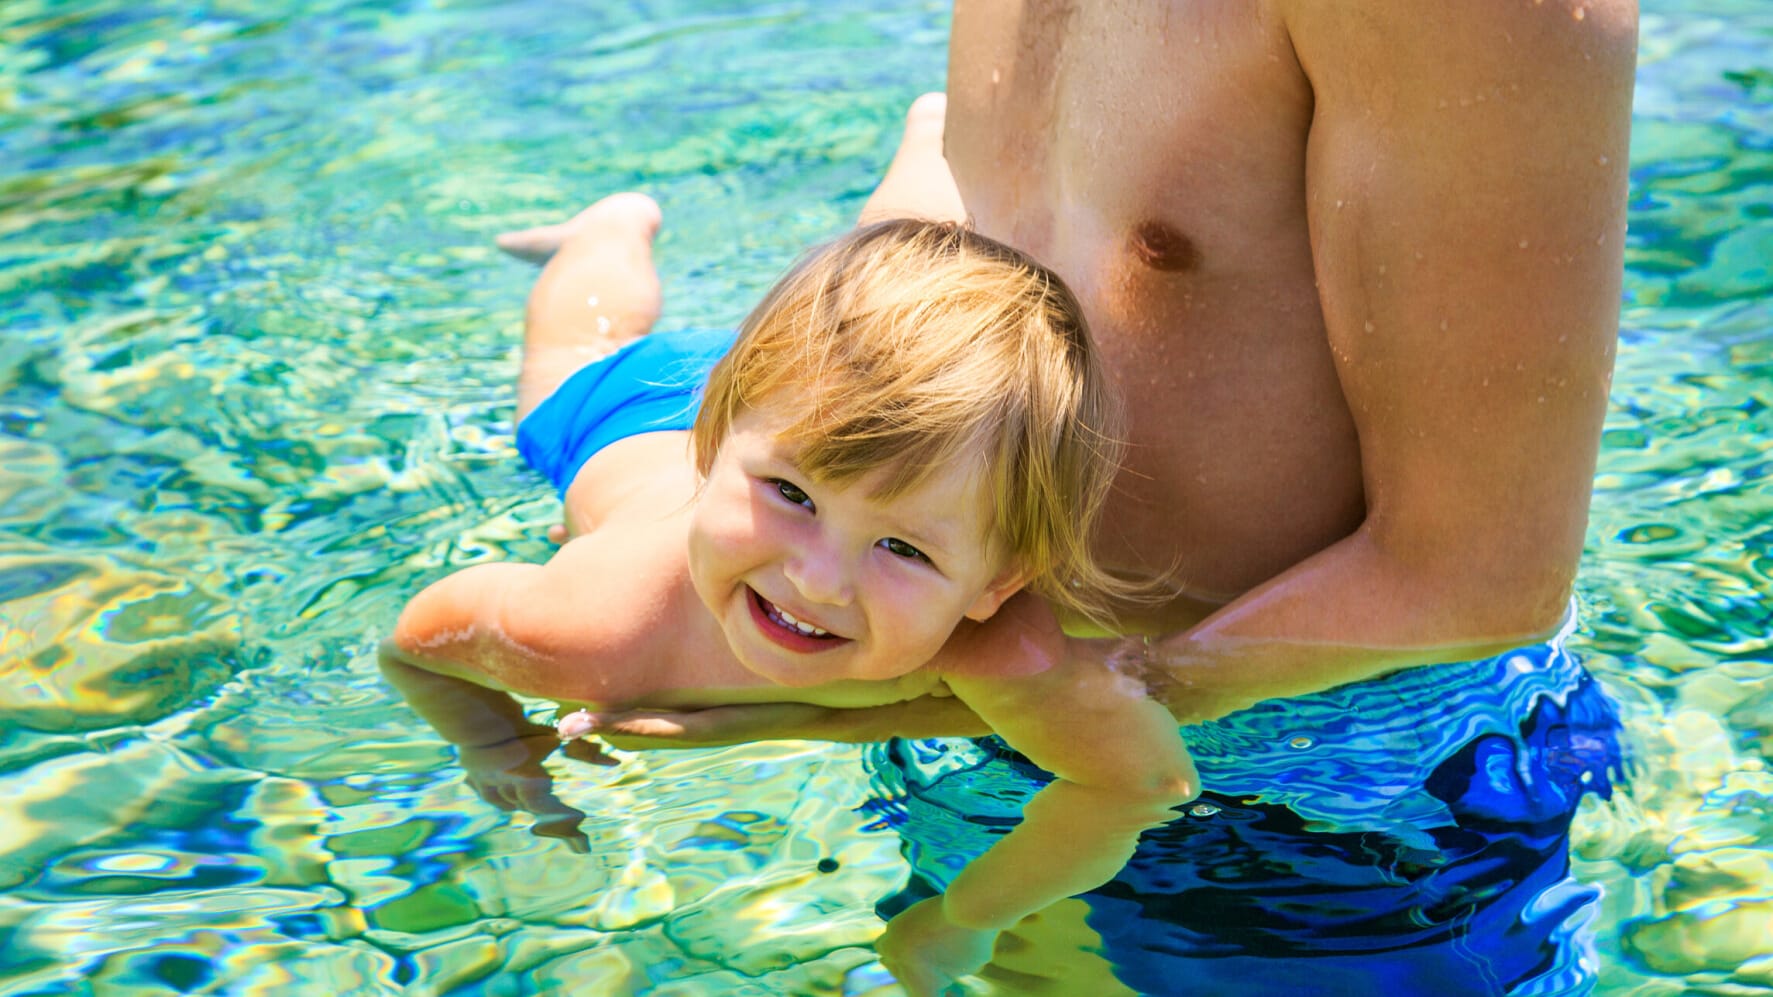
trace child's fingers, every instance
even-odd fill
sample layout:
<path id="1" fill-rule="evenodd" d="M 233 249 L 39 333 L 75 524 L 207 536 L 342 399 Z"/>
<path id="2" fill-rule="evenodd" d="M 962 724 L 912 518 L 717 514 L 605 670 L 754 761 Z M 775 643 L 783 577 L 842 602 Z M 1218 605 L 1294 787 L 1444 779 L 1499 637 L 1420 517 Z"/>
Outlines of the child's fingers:
<path id="1" fill-rule="evenodd" d="M 586 844 L 585 837 L 579 829 L 580 822 L 587 816 L 583 812 L 559 799 L 552 791 L 552 782 L 548 780 L 530 780 L 518 789 L 520 804 L 519 809 L 532 815 L 535 819 L 530 831 L 538 836 L 564 840 L 578 852 Z"/>
<path id="2" fill-rule="evenodd" d="M 470 775 L 467 781 L 469 785 L 483 801 L 501 810 L 511 811 L 517 808 L 515 802 L 509 795 L 509 789 L 505 784 Z"/>
<path id="3" fill-rule="evenodd" d="M 574 811 L 578 815 L 570 818 L 563 815 L 539 817 L 531 827 L 531 833 L 538 837 L 551 838 L 565 842 L 570 850 L 578 854 L 585 854 L 589 852 L 589 839 L 579 828 L 579 822 L 584 816 Z"/>

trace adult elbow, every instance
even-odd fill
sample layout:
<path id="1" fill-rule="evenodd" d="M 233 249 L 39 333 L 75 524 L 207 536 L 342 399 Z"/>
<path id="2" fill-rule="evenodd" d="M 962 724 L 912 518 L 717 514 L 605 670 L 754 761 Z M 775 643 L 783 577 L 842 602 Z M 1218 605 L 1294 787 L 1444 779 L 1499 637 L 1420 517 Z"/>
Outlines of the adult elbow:
<path id="1" fill-rule="evenodd" d="M 1503 577 L 1491 579 L 1483 590 L 1470 597 L 1488 608 L 1482 614 L 1487 632 L 1482 636 L 1493 636 L 1514 645 L 1541 640 L 1556 632 L 1567 616 L 1574 588 L 1576 566 L 1574 558 L 1546 557 L 1517 562 Z"/>

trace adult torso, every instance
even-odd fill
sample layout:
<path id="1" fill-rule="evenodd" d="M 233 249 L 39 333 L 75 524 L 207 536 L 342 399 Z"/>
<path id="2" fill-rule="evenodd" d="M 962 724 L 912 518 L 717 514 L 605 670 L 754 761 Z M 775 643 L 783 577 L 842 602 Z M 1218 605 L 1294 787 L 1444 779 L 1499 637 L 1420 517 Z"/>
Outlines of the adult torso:
<path id="1" fill-rule="evenodd" d="M 1161 631 L 1181 626 L 1351 532 L 1364 514 L 1354 426 L 1333 369 L 1315 286 L 1305 214 L 1305 172 L 1311 93 L 1280 25 L 1259 2 L 960 1 L 954 13 L 945 150 L 966 206 L 979 230 L 1024 249 L 1055 268 L 1081 298 L 1109 374 L 1127 406 L 1132 444 L 1098 547 L 1107 565 L 1136 573 L 1168 572 L 1179 597 L 1161 609 L 1142 612 L 1135 626 Z"/>

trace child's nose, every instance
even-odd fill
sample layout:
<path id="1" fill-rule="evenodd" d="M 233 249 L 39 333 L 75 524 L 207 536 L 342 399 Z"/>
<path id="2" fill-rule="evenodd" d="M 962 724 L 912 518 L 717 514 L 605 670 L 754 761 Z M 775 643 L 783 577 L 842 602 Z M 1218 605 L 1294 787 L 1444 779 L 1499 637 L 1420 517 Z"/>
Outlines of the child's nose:
<path id="1" fill-rule="evenodd" d="M 827 605 L 845 605 L 851 601 L 852 593 L 847 571 L 840 557 L 827 549 L 801 550 L 787 559 L 784 570 L 787 578 L 801 596 L 809 601 Z"/>

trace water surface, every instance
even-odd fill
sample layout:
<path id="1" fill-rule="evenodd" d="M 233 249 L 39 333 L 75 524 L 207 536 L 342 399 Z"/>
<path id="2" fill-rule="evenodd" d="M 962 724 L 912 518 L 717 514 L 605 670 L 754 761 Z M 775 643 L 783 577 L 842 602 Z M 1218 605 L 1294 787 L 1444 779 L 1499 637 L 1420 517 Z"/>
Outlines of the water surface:
<path id="1" fill-rule="evenodd" d="M 444 746 L 380 681 L 373 652 L 406 597 L 443 570 L 497 558 L 543 559 L 555 501 L 514 456 L 510 418 L 526 269 L 490 249 L 492 232 L 558 218 L 607 191 L 642 186 L 662 202 L 667 324 L 732 323 L 799 249 L 848 225 L 891 151 L 904 106 L 942 81 L 947 11 L 942 4 L 829 0 L 815 4 L 451 2 L 8 0 L 0 19 L 0 799 L 0 993 L 520 993 L 572 983 L 588 994 L 856 993 L 871 988 L 872 903 L 901 877 L 893 837 L 876 829 L 853 749 L 789 744 L 630 758 L 619 770 L 572 768 L 562 791 L 591 817 L 592 855 L 578 859 L 473 798 Z M 1606 994 L 1773 989 L 1773 609 L 1773 500 L 1767 456 L 1773 349 L 1773 12 L 1757 1 L 1697 4 L 1645 5 L 1622 338 L 1581 588 L 1585 619 L 1575 645 L 1626 707 L 1641 770 L 1627 795 L 1578 819 L 1578 875 L 1608 889 L 1598 930 Z"/>

